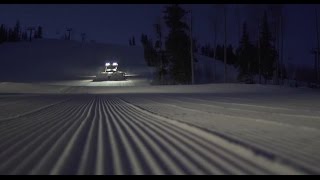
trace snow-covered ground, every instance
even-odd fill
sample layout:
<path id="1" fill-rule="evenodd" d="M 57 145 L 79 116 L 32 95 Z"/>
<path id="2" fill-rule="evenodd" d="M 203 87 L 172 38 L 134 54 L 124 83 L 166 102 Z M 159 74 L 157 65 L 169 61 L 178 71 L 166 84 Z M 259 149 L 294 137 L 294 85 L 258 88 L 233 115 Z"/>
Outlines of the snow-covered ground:
<path id="1" fill-rule="evenodd" d="M 101 86 L 79 86 L 64 84 L 48 84 L 8 83 L 0 83 L 0 174 L 320 174 L 320 92 L 309 89 L 274 86 L 234 84 L 214 84 L 187 86 L 129 86 L 123 87 Z"/>

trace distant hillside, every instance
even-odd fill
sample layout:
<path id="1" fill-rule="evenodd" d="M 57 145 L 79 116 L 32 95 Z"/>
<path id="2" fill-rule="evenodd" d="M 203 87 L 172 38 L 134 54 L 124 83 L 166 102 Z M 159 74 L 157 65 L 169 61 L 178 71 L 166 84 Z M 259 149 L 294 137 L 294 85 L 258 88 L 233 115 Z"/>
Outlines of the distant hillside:
<path id="1" fill-rule="evenodd" d="M 119 64 L 119 69 L 131 74 L 139 74 L 145 76 L 151 79 L 153 68 L 148 67 L 144 59 L 143 47 L 110 44 L 94 43 L 83 43 L 74 41 L 48 39 L 44 40 L 35 40 L 31 42 L 5 43 L 0 45 L 0 81 L 25 81 L 73 79 L 83 76 L 91 76 L 100 71 L 104 66 L 107 61 L 117 61 Z M 217 82 L 223 82 L 224 78 L 224 65 L 221 61 L 213 61 L 213 59 L 200 55 L 196 55 L 197 62 L 195 64 L 195 79 L 197 84 Z M 237 72 L 232 66 L 228 66 L 228 76 L 229 82 L 236 82 Z M 216 81 L 213 82 L 214 62 L 216 62 Z"/>
<path id="2" fill-rule="evenodd" d="M 135 47 L 130 46 L 109 44 L 95 43 L 83 43 L 75 41 L 55 40 L 50 40 L 36 40 L 32 42 L 6 43 L 0 45 L 0 79 L 17 81 L 22 80 L 39 80 L 71 78 L 88 75 L 93 75 L 101 69 L 107 61 L 117 61 L 119 64 L 119 69 L 123 70 L 129 73 L 140 74 L 150 74 L 150 71 L 145 62 L 143 55 L 143 48 L 135 46 Z"/>

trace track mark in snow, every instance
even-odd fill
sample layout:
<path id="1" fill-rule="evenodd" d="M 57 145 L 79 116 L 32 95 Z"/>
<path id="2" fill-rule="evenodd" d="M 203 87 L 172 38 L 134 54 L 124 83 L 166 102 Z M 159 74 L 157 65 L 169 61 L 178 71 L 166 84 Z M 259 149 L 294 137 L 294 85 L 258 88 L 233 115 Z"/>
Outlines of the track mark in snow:
<path id="1" fill-rule="evenodd" d="M 159 120 L 166 122 L 166 123 L 177 127 L 184 131 L 188 134 L 192 134 L 199 137 L 200 138 L 225 148 L 225 151 L 228 151 L 238 155 L 238 158 L 243 158 L 259 167 L 268 167 L 267 169 L 274 172 L 288 174 L 295 174 L 296 170 L 293 169 L 284 165 L 280 164 L 279 163 L 270 161 L 261 156 L 258 156 L 253 152 L 247 149 L 227 141 L 227 140 L 221 138 L 201 129 L 187 124 L 160 116 L 152 113 L 134 105 L 123 100 L 121 101 L 123 101 L 129 106 L 143 113 L 153 117 Z M 245 161 L 241 162 L 244 163 Z M 251 160 L 254 159 L 254 161 Z"/>
<path id="2" fill-rule="evenodd" d="M 320 127 L 319 122 L 320 120 L 320 116 L 312 115 L 306 115 L 308 114 L 303 115 L 295 113 L 296 114 L 287 114 L 289 113 L 267 111 L 267 113 L 265 109 L 261 109 L 261 106 L 257 109 L 253 108 L 248 109 L 249 108 L 241 108 L 242 105 L 247 106 L 243 104 L 239 107 L 231 107 L 239 104 L 235 103 L 223 103 L 219 105 L 214 105 L 218 102 L 214 101 L 210 101 L 210 105 L 208 100 L 206 103 L 198 103 L 204 100 L 193 99 L 185 97 L 183 99 L 179 98 L 171 98 L 162 96 L 158 98 L 151 97 L 149 100 L 153 100 L 154 102 L 161 103 L 165 102 L 166 106 L 174 106 L 178 108 L 183 108 L 200 112 L 206 113 L 223 115 L 233 117 L 240 117 L 249 119 L 253 119 L 257 121 L 262 121 L 265 123 L 273 123 L 279 125 L 287 126 L 317 131 Z"/>
<path id="3" fill-rule="evenodd" d="M 0 121 L 0 174 L 299 174 L 304 173 L 280 163 L 272 161 L 256 154 L 252 151 L 206 131 L 191 125 L 157 115 L 142 109 L 120 97 L 104 95 L 66 95 L 67 100 L 27 115 L 15 118 L 9 121 Z"/>
<path id="4" fill-rule="evenodd" d="M 244 119 L 241 117 L 235 117 L 216 114 L 213 116 L 208 113 L 207 115 L 200 111 L 180 107 L 167 103 L 163 104 L 147 99 L 149 97 L 141 97 L 123 96 L 124 99 L 138 106 L 138 107 L 166 118 L 172 119 L 198 127 L 209 130 L 220 137 L 227 139 L 235 143 L 250 149 L 258 154 L 283 163 L 301 170 L 307 173 L 313 174 L 317 174 L 319 171 L 317 164 L 318 155 L 319 142 L 318 140 L 319 134 L 317 130 L 313 130 L 302 128 L 298 129 L 293 126 L 285 126 L 264 121 L 258 121 L 254 120 L 250 123 L 248 123 L 248 119 Z M 277 136 L 280 132 L 281 136 Z"/>
<path id="5" fill-rule="evenodd" d="M 63 100 L 59 102 L 54 103 L 38 108 L 31 111 L 20 114 L 13 116 L 2 119 L 0 119 L 0 123 L 4 121 L 15 119 L 25 116 L 30 115 L 37 112 L 47 109 L 54 106 L 58 105 L 67 101 L 71 99 L 66 99 L 68 100 Z"/>
<path id="6" fill-rule="evenodd" d="M 68 120 L 68 119 L 73 117 L 80 107 L 64 106 L 60 107 L 67 111 L 67 112 L 59 111 L 64 114 L 54 113 L 53 115 L 48 112 L 40 118 L 43 118 L 45 122 L 38 124 L 40 123 L 35 122 L 31 128 L 26 129 L 21 132 L 18 128 L 16 134 L 22 134 L 22 138 L 15 140 L 10 141 L 16 143 L 8 149 L 7 147 L 7 152 L 16 154 L 15 156 L 2 154 L 1 158 L 7 159 L 8 164 L 1 164 L 0 168 L 2 172 L 3 171 L 9 171 L 7 169 L 13 169 L 12 174 L 23 174 L 30 173 L 30 167 L 35 168 L 34 167 L 39 160 L 38 157 L 46 158 L 48 149 L 51 149 L 52 145 L 65 129 L 71 123 L 67 121 L 61 121 L 60 119 Z M 36 124 L 41 126 L 37 128 L 33 128 Z M 45 174 L 44 170 L 41 174 Z M 22 158 L 25 161 L 21 161 Z M 6 162 L 4 160 L 0 162 Z M 17 149 L 12 149 L 14 147 Z"/>

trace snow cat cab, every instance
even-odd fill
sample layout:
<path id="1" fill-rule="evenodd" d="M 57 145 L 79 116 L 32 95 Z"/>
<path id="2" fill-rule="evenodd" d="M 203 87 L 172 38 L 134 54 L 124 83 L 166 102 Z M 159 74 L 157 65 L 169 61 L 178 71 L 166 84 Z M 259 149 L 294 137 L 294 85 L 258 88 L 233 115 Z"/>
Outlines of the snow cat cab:
<path id="1" fill-rule="evenodd" d="M 96 75 L 96 79 L 95 77 L 94 81 L 117 81 L 126 80 L 126 76 L 124 72 L 120 71 L 118 71 L 118 63 L 116 62 L 112 63 L 106 63 L 105 66 L 105 70 Z"/>

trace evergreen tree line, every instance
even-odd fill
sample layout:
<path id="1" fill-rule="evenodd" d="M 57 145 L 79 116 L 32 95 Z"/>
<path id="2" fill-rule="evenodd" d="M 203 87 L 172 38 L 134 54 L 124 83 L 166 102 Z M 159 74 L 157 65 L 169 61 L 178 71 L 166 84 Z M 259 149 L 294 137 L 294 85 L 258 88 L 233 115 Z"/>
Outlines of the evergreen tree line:
<path id="1" fill-rule="evenodd" d="M 12 42 L 27 41 L 33 39 L 42 39 L 43 37 L 43 31 L 41 26 L 39 26 L 36 28 L 30 28 L 23 30 L 19 21 L 18 20 L 13 28 L 7 27 L 3 24 L 0 25 L 0 44 L 6 42 Z"/>
<path id="2" fill-rule="evenodd" d="M 265 12 L 262 20 L 261 29 L 259 33 L 259 38 L 258 42 L 253 42 L 252 38 L 251 38 L 247 28 L 247 23 L 243 21 L 242 28 L 242 33 L 240 41 L 238 47 L 236 48 L 231 45 L 227 45 L 227 64 L 235 66 L 239 69 L 239 74 L 238 79 L 241 81 L 248 81 L 252 82 L 255 76 L 265 80 L 265 81 L 281 77 L 286 78 L 286 70 L 283 64 L 278 64 L 278 66 L 281 70 L 276 71 L 276 68 L 279 57 L 279 53 L 275 47 L 274 35 L 271 33 L 269 25 L 267 13 Z M 200 47 L 201 51 L 201 55 L 212 58 L 216 57 L 215 58 L 220 61 L 224 62 L 224 45 L 220 45 L 218 44 L 215 48 L 210 45 L 210 43 L 206 43 L 206 44 Z"/>
<path id="3" fill-rule="evenodd" d="M 163 18 L 168 32 L 167 36 L 163 38 L 163 28 L 160 23 L 155 23 L 154 28 L 156 35 L 156 40 L 154 41 L 145 34 L 142 35 L 140 40 L 144 48 L 144 55 L 148 65 L 157 68 L 157 82 L 161 84 L 169 83 L 171 79 L 173 84 L 189 84 L 191 81 L 191 61 L 189 25 L 185 20 L 188 12 L 176 4 L 166 6 L 163 12 L 164 14 Z M 241 81 L 253 81 L 254 77 L 258 77 L 260 84 L 264 78 L 265 81 L 282 77 L 282 78 L 286 77 L 285 68 L 283 64 L 279 64 L 279 53 L 275 47 L 275 36 L 271 31 L 270 25 L 267 12 L 265 12 L 259 27 L 259 40 L 257 41 L 252 37 L 250 35 L 247 28 L 247 23 L 243 21 L 242 28 L 242 35 L 238 47 L 233 47 L 232 45 L 228 45 L 226 49 L 227 60 L 227 64 L 235 66 L 239 69 L 239 75 L 238 79 Z M 216 58 L 216 60 L 224 61 L 224 45 L 217 45 L 215 48 L 208 43 L 202 46 L 195 46 L 197 40 L 193 39 L 193 53 L 199 53 L 207 57 Z M 279 70 L 275 70 L 278 66 Z M 197 61 L 193 58 L 195 63 Z"/>
<path id="4" fill-rule="evenodd" d="M 258 42 L 253 43 L 247 28 L 247 24 L 245 21 L 242 26 L 242 35 L 239 44 L 238 48 L 236 50 L 236 57 L 235 66 L 239 68 L 240 71 L 239 76 L 239 80 L 248 80 L 252 81 L 254 76 L 259 77 L 259 83 L 263 83 L 261 79 L 265 80 L 264 84 L 268 80 L 283 78 L 286 76 L 285 68 L 284 65 L 279 63 L 279 53 L 275 46 L 275 39 L 273 35 L 270 30 L 270 25 L 268 19 L 267 12 L 265 12 L 263 16 L 262 22 L 260 28 L 259 37 Z M 280 71 L 275 69 L 279 66 Z"/>

